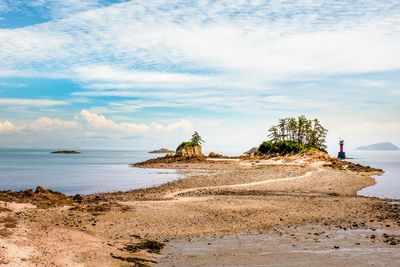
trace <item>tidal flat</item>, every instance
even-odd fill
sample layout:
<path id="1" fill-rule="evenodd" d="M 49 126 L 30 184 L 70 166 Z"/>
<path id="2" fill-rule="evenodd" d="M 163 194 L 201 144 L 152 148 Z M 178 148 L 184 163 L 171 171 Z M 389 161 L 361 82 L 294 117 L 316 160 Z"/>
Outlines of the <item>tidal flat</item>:
<path id="1" fill-rule="evenodd" d="M 190 162 L 145 164 L 145 168 L 174 169 L 188 174 L 185 178 L 154 187 L 123 192 L 68 196 L 41 188 L 19 192 L 0 192 L 1 216 L 0 262 L 13 266 L 224 266 L 272 266 L 278 264 L 296 266 L 325 266 L 328 261 L 333 266 L 347 265 L 366 266 L 382 262 L 389 266 L 398 265 L 400 248 L 400 210 L 398 202 L 387 200 L 357 196 L 359 190 L 376 182 L 359 166 L 331 161 L 328 157 L 296 156 L 270 159 L 254 158 L 242 158 L 217 160 L 209 159 L 199 162 Z"/>

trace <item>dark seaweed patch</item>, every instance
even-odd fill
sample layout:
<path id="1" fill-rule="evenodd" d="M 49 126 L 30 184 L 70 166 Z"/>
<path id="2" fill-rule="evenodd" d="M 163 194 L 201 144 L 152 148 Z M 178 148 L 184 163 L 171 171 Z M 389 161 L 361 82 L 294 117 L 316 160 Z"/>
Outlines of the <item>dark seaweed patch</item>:
<path id="1" fill-rule="evenodd" d="M 120 261 L 125 261 L 130 263 L 134 263 L 133 267 L 149 267 L 151 266 L 147 263 L 158 263 L 155 261 L 149 260 L 141 258 L 135 257 L 125 257 L 119 256 L 112 254 L 111 253 L 111 257 L 115 259 L 122 260 Z"/>
<path id="2" fill-rule="evenodd" d="M 141 242 L 136 244 L 129 244 L 124 247 L 124 250 L 131 252 L 136 252 L 139 250 L 146 250 L 151 253 L 160 253 L 161 250 L 164 246 L 164 244 L 157 241 L 149 240 L 145 240 Z"/>

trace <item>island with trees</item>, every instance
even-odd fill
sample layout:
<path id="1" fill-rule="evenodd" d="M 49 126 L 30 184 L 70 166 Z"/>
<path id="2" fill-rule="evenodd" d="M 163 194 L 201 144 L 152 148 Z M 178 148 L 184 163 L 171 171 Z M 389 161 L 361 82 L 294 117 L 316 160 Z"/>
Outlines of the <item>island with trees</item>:
<path id="1" fill-rule="evenodd" d="M 195 131 L 192 136 L 190 140 L 182 142 L 177 147 L 174 153 L 169 153 L 163 157 L 153 158 L 155 159 L 150 159 L 146 161 L 133 164 L 131 166 L 142 166 L 150 164 L 167 163 L 179 162 L 198 161 L 203 161 L 207 159 L 203 154 L 201 145 L 205 142 L 197 131 Z"/>
<path id="2" fill-rule="evenodd" d="M 325 161 L 325 165 L 328 167 L 342 170 L 347 169 L 359 172 L 366 172 L 380 174 L 382 170 L 338 159 L 327 154 L 326 148 L 326 138 L 328 131 L 321 123 L 318 119 L 309 119 L 303 115 L 296 117 L 291 117 L 280 119 L 277 124 L 270 127 L 267 134 L 268 140 L 261 143 L 258 147 L 254 147 L 240 156 L 226 156 L 213 152 L 206 156 L 202 154 L 202 146 L 205 142 L 196 130 L 190 140 L 182 142 L 177 146 L 175 153 L 170 153 L 164 156 L 133 164 L 131 165 L 140 167 L 149 166 L 153 167 L 159 164 L 171 164 L 178 168 L 180 163 L 198 163 L 215 160 L 264 160 L 274 158 L 296 156 L 304 159 Z"/>

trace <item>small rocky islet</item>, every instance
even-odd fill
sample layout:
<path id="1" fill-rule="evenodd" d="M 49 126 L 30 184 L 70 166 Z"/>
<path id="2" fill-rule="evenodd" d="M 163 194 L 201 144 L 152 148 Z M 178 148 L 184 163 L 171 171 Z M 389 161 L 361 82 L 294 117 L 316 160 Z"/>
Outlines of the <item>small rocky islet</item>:
<path id="1" fill-rule="evenodd" d="M 169 153 L 173 153 L 176 151 L 165 148 L 159 148 L 161 149 L 152 150 L 154 151 L 150 151 L 147 153 L 160 154 Z"/>
<path id="2" fill-rule="evenodd" d="M 80 154 L 81 152 L 73 150 L 55 150 L 57 151 L 52 151 L 51 154 Z"/>

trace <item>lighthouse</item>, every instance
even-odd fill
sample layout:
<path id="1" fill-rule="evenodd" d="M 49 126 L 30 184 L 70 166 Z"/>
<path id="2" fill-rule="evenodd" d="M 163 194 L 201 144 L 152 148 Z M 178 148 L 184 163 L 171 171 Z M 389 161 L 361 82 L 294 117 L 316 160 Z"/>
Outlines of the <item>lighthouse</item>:
<path id="1" fill-rule="evenodd" d="M 347 158 L 346 157 L 344 150 L 344 140 L 340 138 L 339 140 L 339 144 L 340 148 L 338 155 L 338 158 L 343 159 Z"/>

